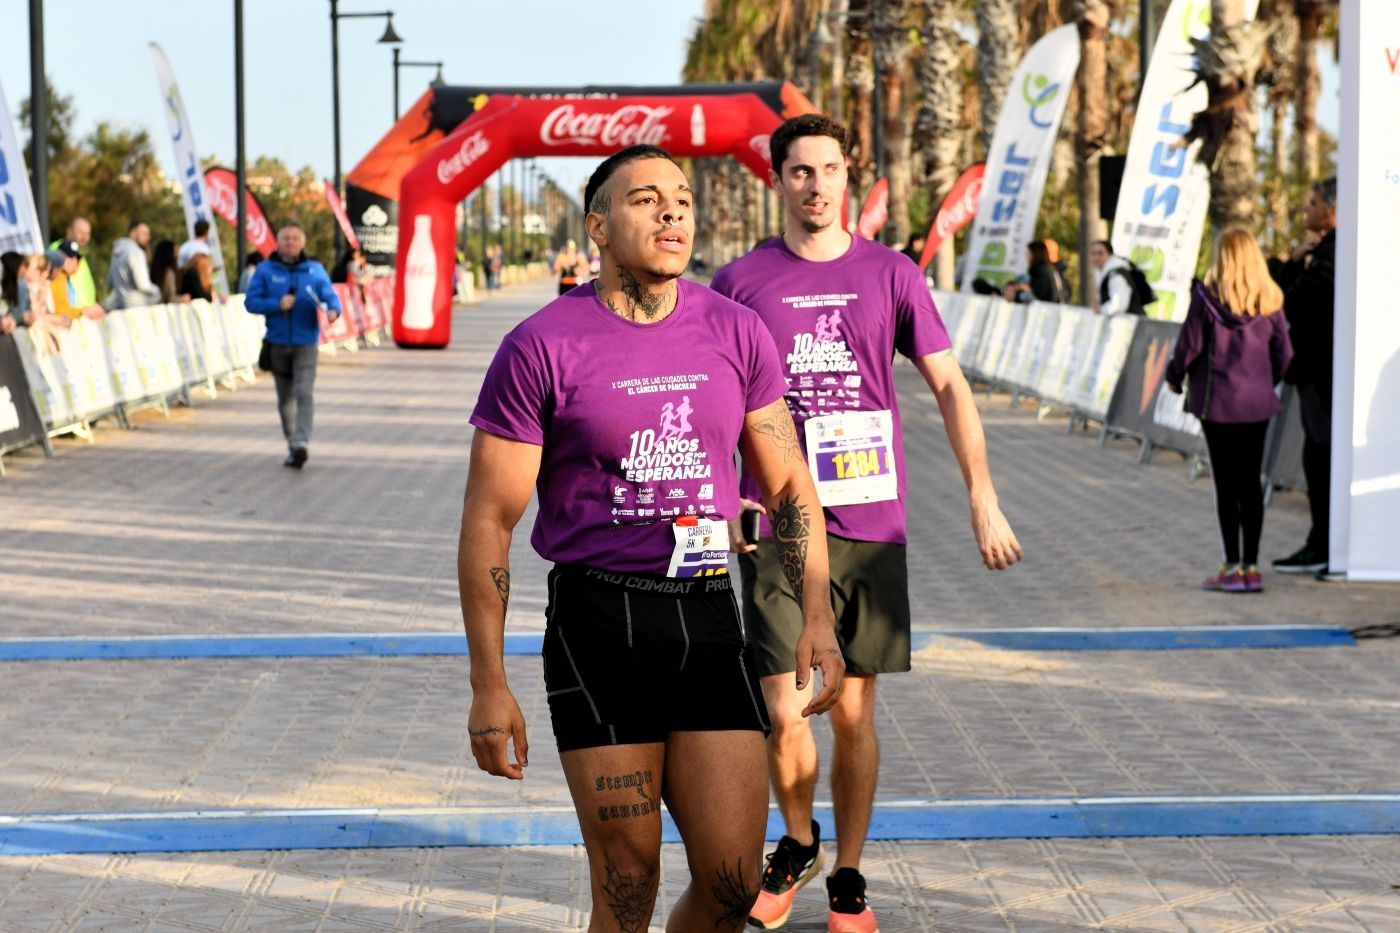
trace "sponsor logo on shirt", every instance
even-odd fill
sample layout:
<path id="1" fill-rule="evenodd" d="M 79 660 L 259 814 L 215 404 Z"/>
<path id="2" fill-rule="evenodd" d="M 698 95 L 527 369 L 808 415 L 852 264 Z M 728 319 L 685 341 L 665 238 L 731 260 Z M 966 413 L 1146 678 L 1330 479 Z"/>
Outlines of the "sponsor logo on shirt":
<path id="1" fill-rule="evenodd" d="M 714 490 L 713 483 L 706 483 L 701 485 L 698 494 L 699 499 L 704 500 L 713 499 L 714 495 Z"/>
<path id="2" fill-rule="evenodd" d="M 846 388 L 858 388 L 861 384 L 861 376 L 857 374 L 850 374 L 845 377 L 844 384 Z"/>
<path id="3" fill-rule="evenodd" d="M 620 504 L 624 503 L 626 500 L 626 495 L 628 490 L 626 486 L 615 485 L 613 488 L 613 502 Z"/>
<path id="4" fill-rule="evenodd" d="M 682 488 L 672 488 L 668 490 L 666 497 L 668 500 L 677 499 L 683 499 L 687 497 L 686 491 Z"/>
<path id="5" fill-rule="evenodd" d="M 654 504 L 656 491 L 653 487 L 646 487 L 638 491 L 637 496 L 637 504 L 642 505 Z"/>
<path id="6" fill-rule="evenodd" d="M 814 330 L 810 332 L 800 332 L 794 335 L 792 351 L 787 354 L 786 362 L 790 374 L 812 373 L 853 372 L 859 368 L 853 354 L 848 347 L 841 331 L 842 321 L 841 308 L 837 308 L 818 316 Z M 783 298 L 784 302 L 793 303 L 798 307 L 810 306 L 791 298 Z"/>

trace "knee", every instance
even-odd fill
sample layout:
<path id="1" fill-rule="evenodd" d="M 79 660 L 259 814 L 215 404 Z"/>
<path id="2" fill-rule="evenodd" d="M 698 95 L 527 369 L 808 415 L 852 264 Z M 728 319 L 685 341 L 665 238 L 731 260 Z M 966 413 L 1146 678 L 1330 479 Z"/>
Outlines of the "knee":
<path id="1" fill-rule="evenodd" d="M 656 893 L 659 876 L 659 852 L 647 851 L 624 840 L 613 840 L 589 849 L 590 872 L 595 891 L 604 893 L 610 901 L 627 903 L 639 908 L 644 904 L 650 904 Z"/>
<path id="2" fill-rule="evenodd" d="M 780 746 L 808 740 L 811 734 L 810 722 L 801 716 L 800 710 L 790 710 L 783 707 L 769 708 L 772 731 L 770 741 Z"/>

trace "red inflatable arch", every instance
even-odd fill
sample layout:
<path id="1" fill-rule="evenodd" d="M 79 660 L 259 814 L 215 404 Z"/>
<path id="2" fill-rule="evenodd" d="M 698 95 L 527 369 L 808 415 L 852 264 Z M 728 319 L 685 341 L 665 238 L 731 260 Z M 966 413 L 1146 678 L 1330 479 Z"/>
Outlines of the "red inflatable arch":
<path id="1" fill-rule="evenodd" d="M 511 158 L 541 156 L 584 156 L 599 160 L 627 146 L 642 143 L 662 146 L 678 157 L 732 155 L 765 181 L 769 167 L 768 139 L 783 118 L 753 93 L 566 99 L 494 95 L 402 177 L 400 189 L 399 224 L 393 328 L 396 343 L 404 347 L 442 348 L 450 343 L 452 284 L 456 238 L 455 207 Z M 802 98 L 798 107 L 787 106 L 787 112 L 811 112 L 811 104 Z M 784 85 L 785 103 L 796 103 L 796 89 Z"/>

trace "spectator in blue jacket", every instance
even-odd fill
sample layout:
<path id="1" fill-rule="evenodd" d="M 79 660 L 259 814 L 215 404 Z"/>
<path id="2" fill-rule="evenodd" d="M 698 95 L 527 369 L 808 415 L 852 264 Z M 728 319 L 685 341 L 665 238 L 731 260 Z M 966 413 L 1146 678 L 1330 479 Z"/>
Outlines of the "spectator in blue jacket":
<path id="1" fill-rule="evenodd" d="M 256 268 L 246 292 L 245 307 L 250 312 L 266 315 L 268 356 L 276 387 L 282 428 L 289 450 L 283 465 L 300 470 L 307 460 L 314 413 L 313 390 L 317 366 L 321 331 L 317 308 L 324 308 L 330 324 L 339 317 L 342 308 L 324 266 L 305 255 L 306 234 L 297 222 L 289 222 L 278 231 L 278 252 Z"/>

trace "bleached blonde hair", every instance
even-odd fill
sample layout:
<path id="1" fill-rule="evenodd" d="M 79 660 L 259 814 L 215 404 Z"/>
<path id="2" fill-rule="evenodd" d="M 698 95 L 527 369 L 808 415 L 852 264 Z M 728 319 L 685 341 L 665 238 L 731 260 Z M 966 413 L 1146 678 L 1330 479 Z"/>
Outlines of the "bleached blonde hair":
<path id="1" fill-rule="evenodd" d="M 1245 317 L 1268 316 L 1281 309 L 1283 302 L 1283 292 L 1271 276 L 1264 256 L 1254 236 L 1246 230 L 1236 227 L 1225 230 L 1216 238 L 1209 267 L 1203 282 L 1232 313 Z"/>

